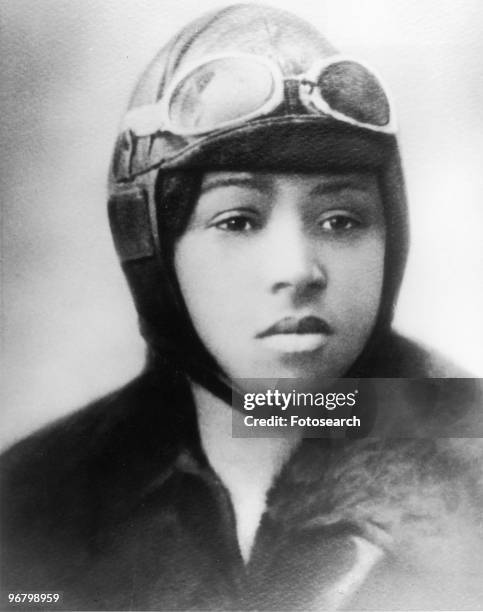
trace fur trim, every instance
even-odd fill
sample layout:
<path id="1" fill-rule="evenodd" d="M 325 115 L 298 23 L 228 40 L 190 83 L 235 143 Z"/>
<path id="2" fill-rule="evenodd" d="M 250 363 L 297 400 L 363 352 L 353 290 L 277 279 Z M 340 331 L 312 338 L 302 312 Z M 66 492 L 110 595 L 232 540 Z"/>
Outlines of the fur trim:
<path id="1" fill-rule="evenodd" d="M 288 531 L 345 527 L 376 545 L 411 571 L 453 576 L 456 571 L 464 577 L 473 571 L 476 562 L 483 563 L 483 476 L 483 439 L 401 440 L 395 439 L 381 440 L 369 439 L 336 443 L 324 440 L 305 440 L 283 471 L 269 496 L 267 513 L 276 521 L 284 522 Z"/>

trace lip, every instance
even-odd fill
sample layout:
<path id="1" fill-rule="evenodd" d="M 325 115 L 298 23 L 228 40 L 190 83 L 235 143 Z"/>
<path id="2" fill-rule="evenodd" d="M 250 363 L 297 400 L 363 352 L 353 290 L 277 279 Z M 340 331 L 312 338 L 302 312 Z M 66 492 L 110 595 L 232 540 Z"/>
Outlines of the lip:
<path id="1" fill-rule="evenodd" d="M 258 333 L 256 337 L 261 339 L 279 335 L 322 335 L 326 336 L 332 334 L 333 330 L 327 322 L 319 317 L 311 315 L 300 318 L 294 317 L 286 317 L 280 320 L 262 332 Z"/>
<path id="2" fill-rule="evenodd" d="M 265 330 L 257 334 L 257 338 L 262 340 L 265 347 L 280 353 L 309 353 L 321 348 L 327 343 L 329 336 L 334 332 L 329 324 L 324 320 L 315 316 L 306 316 L 301 318 L 293 317 L 285 317 Z"/>
<path id="3" fill-rule="evenodd" d="M 277 352 L 289 354 L 302 353 L 309 353 L 321 348 L 328 342 L 328 336 L 324 334 L 306 334 L 288 333 L 286 334 L 277 334 L 265 337 L 262 341 L 265 347 Z"/>

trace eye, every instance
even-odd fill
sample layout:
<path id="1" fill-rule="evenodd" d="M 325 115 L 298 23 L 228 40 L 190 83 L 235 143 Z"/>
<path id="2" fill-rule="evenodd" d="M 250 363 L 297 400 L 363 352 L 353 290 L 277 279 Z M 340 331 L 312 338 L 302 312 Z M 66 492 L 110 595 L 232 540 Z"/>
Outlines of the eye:
<path id="1" fill-rule="evenodd" d="M 320 226 L 324 231 L 335 232 L 342 232 L 352 230 L 360 226 L 361 222 L 351 216 L 344 214 L 334 214 L 329 217 L 327 217 L 320 222 Z"/>
<path id="2" fill-rule="evenodd" d="M 239 214 L 226 217 L 219 221 L 214 224 L 215 227 L 223 231 L 235 233 L 246 233 L 255 229 L 256 229 L 256 221 L 252 218 L 246 215 Z"/>

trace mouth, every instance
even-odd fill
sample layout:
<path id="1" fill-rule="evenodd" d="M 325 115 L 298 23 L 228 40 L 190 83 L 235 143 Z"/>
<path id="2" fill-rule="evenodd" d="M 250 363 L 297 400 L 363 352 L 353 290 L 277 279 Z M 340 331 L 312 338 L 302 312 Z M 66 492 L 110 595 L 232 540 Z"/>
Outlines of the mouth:
<path id="1" fill-rule="evenodd" d="M 321 318 L 314 316 L 307 316 L 302 318 L 290 317 L 284 318 L 265 330 L 259 333 L 256 337 L 263 340 L 266 346 L 281 352 L 290 353 L 315 351 L 326 344 L 329 336 L 334 332 L 329 324 Z"/>

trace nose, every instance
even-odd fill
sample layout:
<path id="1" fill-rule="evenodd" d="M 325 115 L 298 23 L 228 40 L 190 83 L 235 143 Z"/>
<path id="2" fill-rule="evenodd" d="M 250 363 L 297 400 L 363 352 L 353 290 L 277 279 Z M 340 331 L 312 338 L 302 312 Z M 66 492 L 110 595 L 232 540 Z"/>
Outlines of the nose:
<path id="1" fill-rule="evenodd" d="M 268 225 L 264 241 L 264 250 L 260 263 L 264 271 L 264 280 L 269 291 L 274 294 L 279 293 L 285 293 L 290 294 L 293 300 L 304 300 L 320 293 L 327 286 L 327 272 L 322 260 L 320 245 L 316 243 L 316 239 L 305 229 L 303 221 L 298 215 L 289 209 L 277 213 Z"/>

